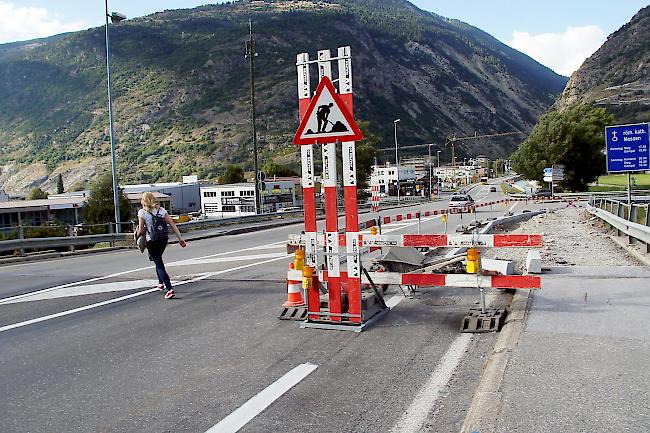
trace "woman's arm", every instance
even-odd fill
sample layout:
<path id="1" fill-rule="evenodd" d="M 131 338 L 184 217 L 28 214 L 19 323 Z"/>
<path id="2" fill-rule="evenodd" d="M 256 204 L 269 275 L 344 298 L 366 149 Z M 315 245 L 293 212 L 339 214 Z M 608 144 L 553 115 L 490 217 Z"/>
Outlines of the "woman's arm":
<path id="1" fill-rule="evenodd" d="M 139 224 L 136 232 L 138 237 L 146 234 L 146 223 L 143 217 L 138 216 Z"/>
<path id="2" fill-rule="evenodd" d="M 180 246 L 184 248 L 186 246 L 186 242 L 184 241 L 178 228 L 168 213 L 165 216 L 165 222 L 171 226 L 175 234 L 179 241 Z"/>

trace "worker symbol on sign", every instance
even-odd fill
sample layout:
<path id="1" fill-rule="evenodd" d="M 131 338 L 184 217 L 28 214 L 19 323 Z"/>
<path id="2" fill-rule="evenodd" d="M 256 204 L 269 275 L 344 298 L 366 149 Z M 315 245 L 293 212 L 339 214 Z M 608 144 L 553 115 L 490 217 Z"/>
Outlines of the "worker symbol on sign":
<path id="1" fill-rule="evenodd" d="M 348 106 L 343 102 L 336 92 L 330 79 L 325 76 L 321 81 L 314 97 L 312 98 L 294 138 L 294 143 L 302 145 L 320 143 L 332 143 L 338 141 L 353 141 L 360 140 L 363 136 L 356 124 Z"/>
<path id="2" fill-rule="evenodd" d="M 327 125 L 331 107 L 335 104 L 330 103 L 328 104 L 320 105 L 317 110 L 316 117 L 317 115 L 318 129 L 318 133 L 322 132 L 326 132 L 325 129 Z"/>

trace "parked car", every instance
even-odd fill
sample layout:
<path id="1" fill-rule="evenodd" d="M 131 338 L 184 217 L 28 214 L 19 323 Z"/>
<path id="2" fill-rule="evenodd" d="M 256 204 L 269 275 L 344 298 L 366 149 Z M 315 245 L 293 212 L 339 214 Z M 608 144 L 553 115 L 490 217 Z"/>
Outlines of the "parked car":
<path id="1" fill-rule="evenodd" d="M 449 207 L 468 207 L 473 206 L 475 202 L 474 202 L 473 198 L 469 195 L 463 194 L 457 194 L 452 196 L 449 203 Z"/>
<path id="2" fill-rule="evenodd" d="M 549 189 L 544 188 L 537 190 L 533 195 L 533 197 L 550 197 L 553 195 L 551 190 Z"/>

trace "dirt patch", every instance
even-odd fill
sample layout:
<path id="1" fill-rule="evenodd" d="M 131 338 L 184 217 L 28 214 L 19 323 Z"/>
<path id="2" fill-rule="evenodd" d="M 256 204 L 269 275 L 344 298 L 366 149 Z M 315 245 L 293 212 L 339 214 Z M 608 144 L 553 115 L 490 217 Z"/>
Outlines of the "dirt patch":
<path id="1" fill-rule="evenodd" d="M 543 266 L 607 266 L 640 265 L 636 259 L 616 245 L 609 237 L 610 233 L 600 221 L 583 209 L 568 208 L 553 211 L 533 217 L 529 220 L 507 228 L 508 233 L 542 234 L 544 244 L 540 251 L 541 253 Z M 518 273 L 525 269 L 525 260 L 528 249 L 503 248 L 486 250 L 483 257 L 507 260 L 514 260 Z"/>

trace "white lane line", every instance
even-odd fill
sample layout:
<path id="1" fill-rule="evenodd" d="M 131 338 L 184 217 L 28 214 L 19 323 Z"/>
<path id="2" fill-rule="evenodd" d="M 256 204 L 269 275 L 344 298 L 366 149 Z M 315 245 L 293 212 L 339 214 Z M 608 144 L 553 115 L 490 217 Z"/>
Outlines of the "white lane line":
<path id="1" fill-rule="evenodd" d="M 173 267 L 186 266 L 221 263 L 241 261 L 246 261 L 280 257 L 285 257 L 287 252 L 281 252 L 279 253 L 269 253 L 249 255 L 245 255 L 230 257 L 217 257 L 198 259 L 192 259 L 166 264 L 166 267 Z"/>
<path id="2" fill-rule="evenodd" d="M 144 291 L 139 292 L 128 295 L 122 297 L 109 300 L 87 306 L 74 309 L 38 318 L 1 327 L 0 328 L 0 332 L 4 332 L 9 330 L 52 319 L 68 315 L 117 302 L 135 297 L 156 291 L 159 289 L 149 289 Z"/>
<path id="3" fill-rule="evenodd" d="M 60 289 L 103 280 L 149 269 L 153 269 L 155 266 L 148 266 L 146 267 L 138 268 L 111 274 L 105 276 L 92 278 L 71 283 L 69 283 L 32 292 L 1 299 L 0 302 L 23 298 L 38 294 Z M 280 244 L 286 244 L 286 240 L 253 247 L 249 247 L 241 249 L 194 258 L 193 260 L 199 260 L 204 258 L 208 258 L 252 250 L 271 248 L 280 246 Z M 166 266 L 174 266 L 176 262 L 166 263 Z"/>
<path id="4" fill-rule="evenodd" d="M 34 319 L 5 326 L 0 328 L 0 332 L 1 332 L 56 318 L 95 308 L 150 293 L 158 291 L 158 289 L 154 288 L 121 297 L 82 307 L 73 309 Z M 174 285 L 175 287 L 199 281 L 217 275 L 246 268 L 286 258 L 290 255 L 286 255 L 286 256 L 253 263 L 223 270 L 207 273 L 192 279 L 178 282 Z"/>
<path id="5" fill-rule="evenodd" d="M 385 302 L 387 307 L 391 309 L 395 308 L 401 301 L 404 297 L 400 295 L 394 295 L 389 299 Z"/>
<path id="6" fill-rule="evenodd" d="M 512 212 L 515 207 L 519 204 L 519 202 L 515 202 L 509 209 L 506 213 Z"/>
<path id="7" fill-rule="evenodd" d="M 426 383 L 419 391 L 411 404 L 400 418 L 391 431 L 393 433 L 400 433 L 421 432 L 428 415 L 433 408 L 440 393 L 447 384 L 462 358 L 472 338 L 472 334 L 464 333 L 457 337 L 453 342 Z"/>
<path id="8" fill-rule="evenodd" d="M 206 431 L 206 433 L 234 433 L 238 431 L 260 413 L 264 410 L 285 393 L 304 379 L 318 367 L 316 364 L 306 363 L 297 366 L 256 395 L 249 400 L 213 427 Z"/>
<path id="9" fill-rule="evenodd" d="M 0 301 L 0 305 L 35 301 L 87 295 L 120 291 L 141 289 L 145 287 L 152 288 L 158 284 L 158 280 L 149 280 L 125 281 L 71 287 L 43 293 L 37 293 L 31 296 L 18 299 L 4 301 Z M 175 281 L 173 284 L 177 284 Z"/>

